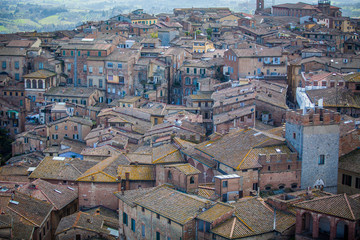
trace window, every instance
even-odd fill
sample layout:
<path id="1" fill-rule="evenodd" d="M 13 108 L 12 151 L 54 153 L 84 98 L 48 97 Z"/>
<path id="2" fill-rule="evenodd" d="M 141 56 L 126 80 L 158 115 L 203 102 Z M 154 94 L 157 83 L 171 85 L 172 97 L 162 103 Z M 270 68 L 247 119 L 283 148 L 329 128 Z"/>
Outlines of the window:
<path id="1" fill-rule="evenodd" d="M 124 223 L 127 227 L 128 225 L 128 216 L 124 211 L 123 216 L 123 225 Z"/>
<path id="2" fill-rule="evenodd" d="M 145 212 L 145 208 L 143 206 L 142 208 L 142 212 Z"/>
<path id="3" fill-rule="evenodd" d="M 56 130 L 58 130 L 58 126 L 56 124 L 55 129 Z"/>
<path id="4" fill-rule="evenodd" d="M 113 81 L 113 75 L 108 75 L 108 81 Z"/>
<path id="5" fill-rule="evenodd" d="M 200 220 L 199 219 L 198 227 L 198 231 L 203 232 L 204 232 L 204 221 Z"/>
<path id="6" fill-rule="evenodd" d="M 131 219 L 131 229 L 134 233 L 135 231 L 135 220 L 133 219 Z"/>
<path id="7" fill-rule="evenodd" d="M 108 68 L 113 68 L 113 63 L 112 62 L 108 62 L 107 65 Z"/>
<path id="8" fill-rule="evenodd" d="M 344 174 L 342 176 L 342 184 L 344 185 L 351 186 L 352 184 L 352 176 Z"/>
<path id="9" fill-rule="evenodd" d="M 78 53 L 78 57 L 79 55 L 80 57 L 81 51 L 76 52 Z"/>
<path id="10" fill-rule="evenodd" d="M 190 69 L 188 67 L 186 71 L 187 71 L 188 74 L 190 71 Z M 5 68 L 6 66 L 6 61 L 5 63 Z M 4 62 L 3 63 L 4 65 Z"/>
<path id="11" fill-rule="evenodd" d="M 84 64 L 83 67 L 83 72 L 87 72 L 87 65 Z"/>
<path id="12" fill-rule="evenodd" d="M 360 189 L 360 178 L 356 178 L 355 188 Z"/>
<path id="13" fill-rule="evenodd" d="M 160 240 L 160 232 L 156 232 L 156 240 Z"/>
<path id="14" fill-rule="evenodd" d="M 90 56 L 90 51 L 87 51 L 87 56 Z"/>
<path id="15" fill-rule="evenodd" d="M 171 180 L 172 179 L 172 175 L 170 169 L 168 172 L 168 179 Z"/>
<path id="16" fill-rule="evenodd" d="M 6 92 L 3 93 L 5 97 L 7 94 L 7 92 Z"/>
<path id="17" fill-rule="evenodd" d="M 190 179 L 190 184 L 194 184 L 195 180 L 194 182 L 194 176 L 191 176 Z"/>
<path id="18" fill-rule="evenodd" d="M 122 69 L 122 63 L 118 63 L 118 68 L 121 69 Z"/>
<path id="19" fill-rule="evenodd" d="M 98 56 L 101 56 L 101 51 L 98 51 Z"/>
<path id="20" fill-rule="evenodd" d="M 93 79 L 89 79 L 89 87 L 92 87 L 93 85 Z"/>
<path id="21" fill-rule="evenodd" d="M 99 88 L 103 88 L 103 80 L 101 79 L 99 79 Z"/>
<path id="22" fill-rule="evenodd" d="M 185 78 L 185 83 L 186 85 L 190 85 L 191 83 L 191 79 L 188 77 Z"/>
<path id="23" fill-rule="evenodd" d="M 15 69 L 19 69 L 19 61 L 15 61 Z"/>
<path id="24" fill-rule="evenodd" d="M 67 64 L 67 71 L 71 71 L 71 64 L 69 64 L 71 63 Z"/>
<path id="25" fill-rule="evenodd" d="M 68 129 L 66 125 L 64 128 L 66 131 Z"/>
<path id="26" fill-rule="evenodd" d="M 142 224 L 142 237 L 145 237 L 145 226 L 146 225 Z"/>
<path id="27" fill-rule="evenodd" d="M 257 191 L 258 187 L 258 183 L 253 183 L 253 190 Z"/>
<path id="28" fill-rule="evenodd" d="M 2 61 L 2 68 L 5 69 L 6 67 L 6 61 Z"/>
<path id="29" fill-rule="evenodd" d="M 66 56 L 66 52 L 67 51 L 63 50 L 63 56 Z"/>
<path id="30" fill-rule="evenodd" d="M 171 224 L 171 219 L 168 219 L 168 224 Z"/>
<path id="31" fill-rule="evenodd" d="M 39 89 L 43 89 L 44 85 L 43 87 L 43 80 L 39 80 L 38 83 L 38 87 Z"/>
<path id="32" fill-rule="evenodd" d="M 39 70 L 44 68 L 43 63 L 39 63 Z"/>
<path id="33" fill-rule="evenodd" d="M 15 80 L 20 80 L 20 76 L 19 73 L 15 73 Z"/>
<path id="34" fill-rule="evenodd" d="M 197 74 L 197 70 L 198 69 L 194 68 L 194 74 Z"/>
<path id="35" fill-rule="evenodd" d="M 324 156 L 323 154 L 319 156 L 319 160 L 318 164 L 320 165 L 324 165 L 325 163 L 325 154 Z"/>
<path id="36" fill-rule="evenodd" d="M 296 139 L 296 133 L 293 133 L 293 139 Z"/>
<path id="37" fill-rule="evenodd" d="M 228 181 L 223 181 L 223 187 L 228 187 Z"/>
<path id="38" fill-rule="evenodd" d="M 73 50 L 72 52 L 71 50 L 71 56 L 75 55 L 74 54 Z"/>
<path id="39" fill-rule="evenodd" d="M 160 219 L 160 215 L 158 214 L 156 214 L 156 218 L 159 219 Z"/>
<path id="40" fill-rule="evenodd" d="M 99 74 L 102 74 L 103 72 L 103 67 L 99 67 Z"/>
<path id="41" fill-rule="evenodd" d="M 205 223 L 205 232 L 210 232 L 210 223 L 206 222 Z"/>

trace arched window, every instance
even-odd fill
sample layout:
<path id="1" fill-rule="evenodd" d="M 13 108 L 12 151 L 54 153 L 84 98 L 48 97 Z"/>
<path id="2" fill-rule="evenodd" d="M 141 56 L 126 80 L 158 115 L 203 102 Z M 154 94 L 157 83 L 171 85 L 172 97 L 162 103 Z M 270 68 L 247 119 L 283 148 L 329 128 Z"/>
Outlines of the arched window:
<path id="1" fill-rule="evenodd" d="M 168 179 L 171 180 L 172 178 L 172 174 L 170 170 L 168 172 Z"/>
<path id="2" fill-rule="evenodd" d="M 27 79 L 29 80 L 26 80 L 26 88 L 31 88 L 31 80 Z"/>
<path id="3" fill-rule="evenodd" d="M 43 88 L 43 82 L 44 81 L 40 80 L 38 82 L 38 88 L 41 89 Z"/>
<path id="4" fill-rule="evenodd" d="M 37 88 L 37 81 L 36 80 L 32 80 L 32 88 L 35 88 L 33 89 Z"/>
<path id="5" fill-rule="evenodd" d="M 185 83 L 186 85 L 190 85 L 191 83 L 191 79 L 188 77 L 185 78 Z"/>
<path id="6" fill-rule="evenodd" d="M 191 176 L 190 179 L 190 184 L 194 184 L 195 180 L 194 181 L 194 176 Z"/>

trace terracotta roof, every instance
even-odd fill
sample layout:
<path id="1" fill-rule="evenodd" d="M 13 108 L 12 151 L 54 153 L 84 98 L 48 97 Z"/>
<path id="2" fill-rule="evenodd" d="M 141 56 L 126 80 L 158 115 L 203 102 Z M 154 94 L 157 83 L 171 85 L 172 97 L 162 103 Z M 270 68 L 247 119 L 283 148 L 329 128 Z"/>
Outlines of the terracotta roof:
<path id="1" fill-rule="evenodd" d="M 138 198 L 134 203 L 145 208 L 151 211 L 159 214 L 163 217 L 168 218 L 182 225 L 195 218 L 198 213 L 200 208 L 204 208 L 209 201 L 187 194 L 171 189 L 167 187 L 163 186 L 155 189 L 146 194 L 142 198 Z"/>
<path id="2" fill-rule="evenodd" d="M 126 173 L 129 173 L 129 180 L 137 180 L 150 181 L 154 181 L 155 179 L 155 166 L 153 165 L 119 165 L 117 169 L 118 169 L 118 175 L 122 180 L 126 179 Z"/>
<path id="3" fill-rule="evenodd" d="M 56 210 L 60 210 L 69 204 L 73 201 L 78 198 L 78 191 L 77 187 L 73 186 L 59 185 L 52 184 L 46 181 L 39 179 L 36 180 L 23 186 L 18 189 L 18 191 L 40 200 L 45 201 L 53 205 Z"/>
<path id="4" fill-rule="evenodd" d="M 198 219 L 211 223 L 218 219 L 224 215 L 229 213 L 230 212 L 235 212 L 235 207 L 221 202 L 219 202 L 217 203 L 209 209 L 201 213 L 197 216 Z"/>
<path id="5" fill-rule="evenodd" d="M 140 153 L 134 152 L 132 153 L 127 153 L 125 154 L 128 159 L 133 163 L 138 162 L 140 164 L 152 164 L 152 154 L 148 153 Z"/>
<path id="6" fill-rule="evenodd" d="M 202 173 L 198 170 L 198 169 L 194 167 L 190 164 L 188 163 L 184 163 L 186 164 L 180 164 L 166 165 L 166 167 L 172 167 L 178 170 L 184 174 L 185 175 L 193 175 Z"/>
<path id="7" fill-rule="evenodd" d="M 90 168 L 97 164 L 97 162 L 91 161 L 85 161 L 78 159 L 67 158 L 63 158 L 59 157 L 60 158 L 50 157 L 45 157 L 31 174 L 29 177 L 33 179 L 39 178 L 44 179 L 51 179 L 62 180 L 75 181 L 83 173 Z M 55 159 L 65 159 L 63 160 L 53 160 Z"/>
<path id="8" fill-rule="evenodd" d="M 114 219 L 105 217 L 101 215 L 91 214 L 81 211 L 62 218 L 56 230 L 55 236 L 66 231 L 74 228 L 81 229 L 87 231 L 94 232 L 100 235 L 106 235 L 115 237 L 115 235 L 105 227 L 110 224 L 115 230 L 118 230 L 119 222 L 118 224 L 118 219 Z"/>
<path id="9" fill-rule="evenodd" d="M 27 74 L 22 77 L 26 78 L 43 79 L 45 79 L 51 77 L 56 76 L 56 73 L 53 72 L 45 69 L 40 69 L 42 70 L 39 70 L 35 72 L 28 74 Z"/>
<path id="10" fill-rule="evenodd" d="M 90 97 L 90 95 L 97 91 L 99 91 L 98 90 L 94 88 L 80 87 L 53 87 L 44 93 L 44 96 L 52 96 L 71 97 Z"/>
<path id="11" fill-rule="evenodd" d="M 77 181 L 94 182 L 116 182 L 117 180 L 117 169 L 118 165 L 123 165 L 128 164 L 131 162 L 122 154 L 118 155 L 115 155 L 106 159 L 101 161 L 91 168 L 89 169 L 79 177 L 78 176 Z"/>
<path id="12" fill-rule="evenodd" d="M 341 157 L 340 156 L 338 169 L 344 170 L 356 173 L 359 173 L 360 171 L 360 148 L 355 150 L 354 150 L 351 152 Z"/>
<path id="13" fill-rule="evenodd" d="M 250 197 L 246 197 L 248 198 L 243 198 L 231 205 L 236 208 L 235 217 L 233 217 L 221 224 L 212 229 L 211 232 L 229 239 L 236 239 L 240 238 L 253 236 L 262 234 L 274 231 L 273 226 L 274 212 L 262 199 L 258 199 Z M 295 216 L 285 214 L 277 210 L 276 215 L 276 231 L 282 232 L 291 227 L 295 225 L 296 220 Z"/>
<path id="14" fill-rule="evenodd" d="M 360 203 L 352 198 L 351 198 L 346 194 L 339 194 L 337 195 L 329 196 L 302 202 L 294 205 L 295 207 L 308 210 L 317 212 L 342 218 L 351 220 L 356 221 L 360 219 Z"/>
<path id="15" fill-rule="evenodd" d="M 177 163 L 186 162 L 181 155 L 180 151 L 174 146 L 171 144 L 163 144 L 163 145 L 153 148 L 153 164 L 168 163 Z"/>
<path id="16" fill-rule="evenodd" d="M 279 154 L 278 152 L 280 149 L 280 153 L 290 155 L 291 151 L 288 146 L 284 143 L 282 145 L 278 145 L 262 147 L 256 147 L 251 150 L 250 151 L 247 155 L 242 163 L 239 167 L 238 169 L 239 169 L 260 168 L 261 166 L 262 165 L 258 162 L 258 158 L 260 154 L 262 155 L 266 155 L 267 162 L 268 161 L 270 161 L 270 155 L 273 154 Z"/>
<path id="17" fill-rule="evenodd" d="M 240 130 L 226 135 L 218 139 L 205 142 L 198 145 L 195 149 L 205 153 L 214 158 L 218 161 L 222 163 L 235 169 L 239 169 L 253 148 L 269 141 L 274 140 L 274 138 L 267 136 L 266 133 L 260 132 L 253 129 L 249 129 L 247 130 Z"/>
<path id="18" fill-rule="evenodd" d="M 360 73 L 352 73 L 354 74 L 350 74 L 344 77 L 345 80 L 349 82 L 360 82 Z"/>
<path id="19" fill-rule="evenodd" d="M 324 88 L 326 89 L 308 90 L 307 89 L 306 93 L 312 102 L 314 103 L 320 99 L 323 98 L 323 106 L 326 107 L 336 106 L 341 107 L 349 107 L 360 108 L 360 96 L 352 93 L 350 90 L 341 88 L 342 89 L 330 88 Z"/>
<path id="20" fill-rule="evenodd" d="M 122 154 L 121 150 L 114 147 L 110 145 L 105 145 L 101 146 L 98 146 L 94 148 L 90 148 L 90 147 L 85 148 L 81 151 L 81 155 L 88 156 L 104 156 L 109 157 L 115 155 Z"/>
<path id="21" fill-rule="evenodd" d="M 135 207 L 136 205 L 134 202 L 139 198 L 141 198 L 148 193 L 159 187 L 155 187 L 153 188 L 142 188 L 131 190 L 124 191 L 123 193 L 121 192 L 115 192 L 114 195 L 121 200 L 127 204 L 132 207 Z"/>
<path id="22" fill-rule="evenodd" d="M 53 209 L 52 205 L 43 201 L 35 199 L 29 196 L 22 193 L 16 191 L 14 195 L 14 200 L 13 198 L 14 203 L 10 202 L 9 203 L 7 207 L 9 210 L 15 213 L 26 220 L 38 227 L 42 225 L 43 223 L 48 217 Z M 15 204 L 16 201 L 19 204 Z"/>

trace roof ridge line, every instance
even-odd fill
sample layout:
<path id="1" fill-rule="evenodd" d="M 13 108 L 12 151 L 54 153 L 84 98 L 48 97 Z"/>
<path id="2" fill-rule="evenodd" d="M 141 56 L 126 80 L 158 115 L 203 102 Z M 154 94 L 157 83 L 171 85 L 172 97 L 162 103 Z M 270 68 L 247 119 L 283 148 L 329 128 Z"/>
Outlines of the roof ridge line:
<path id="1" fill-rule="evenodd" d="M 355 218 L 355 216 L 353 212 L 350 204 L 348 200 L 347 195 L 345 192 L 344 195 L 343 195 L 346 201 L 349 208 L 351 214 L 353 218 L 354 220 Z"/>
<path id="2" fill-rule="evenodd" d="M 233 235 L 236 222 L 236 216 L 233 221 L 233 222 L 230 233 L 230 237 L 231 239 Z"/>

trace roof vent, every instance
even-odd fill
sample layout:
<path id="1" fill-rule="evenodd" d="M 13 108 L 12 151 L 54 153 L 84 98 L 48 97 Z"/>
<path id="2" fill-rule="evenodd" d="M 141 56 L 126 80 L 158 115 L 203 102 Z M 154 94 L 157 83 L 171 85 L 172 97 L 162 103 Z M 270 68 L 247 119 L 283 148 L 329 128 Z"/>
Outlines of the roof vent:
<path id="1" fill-rule="evenodd" d="M 62 193 L 62 192 L 56 189 L 54 189 L 54 191 L 60 194 Z"/>

